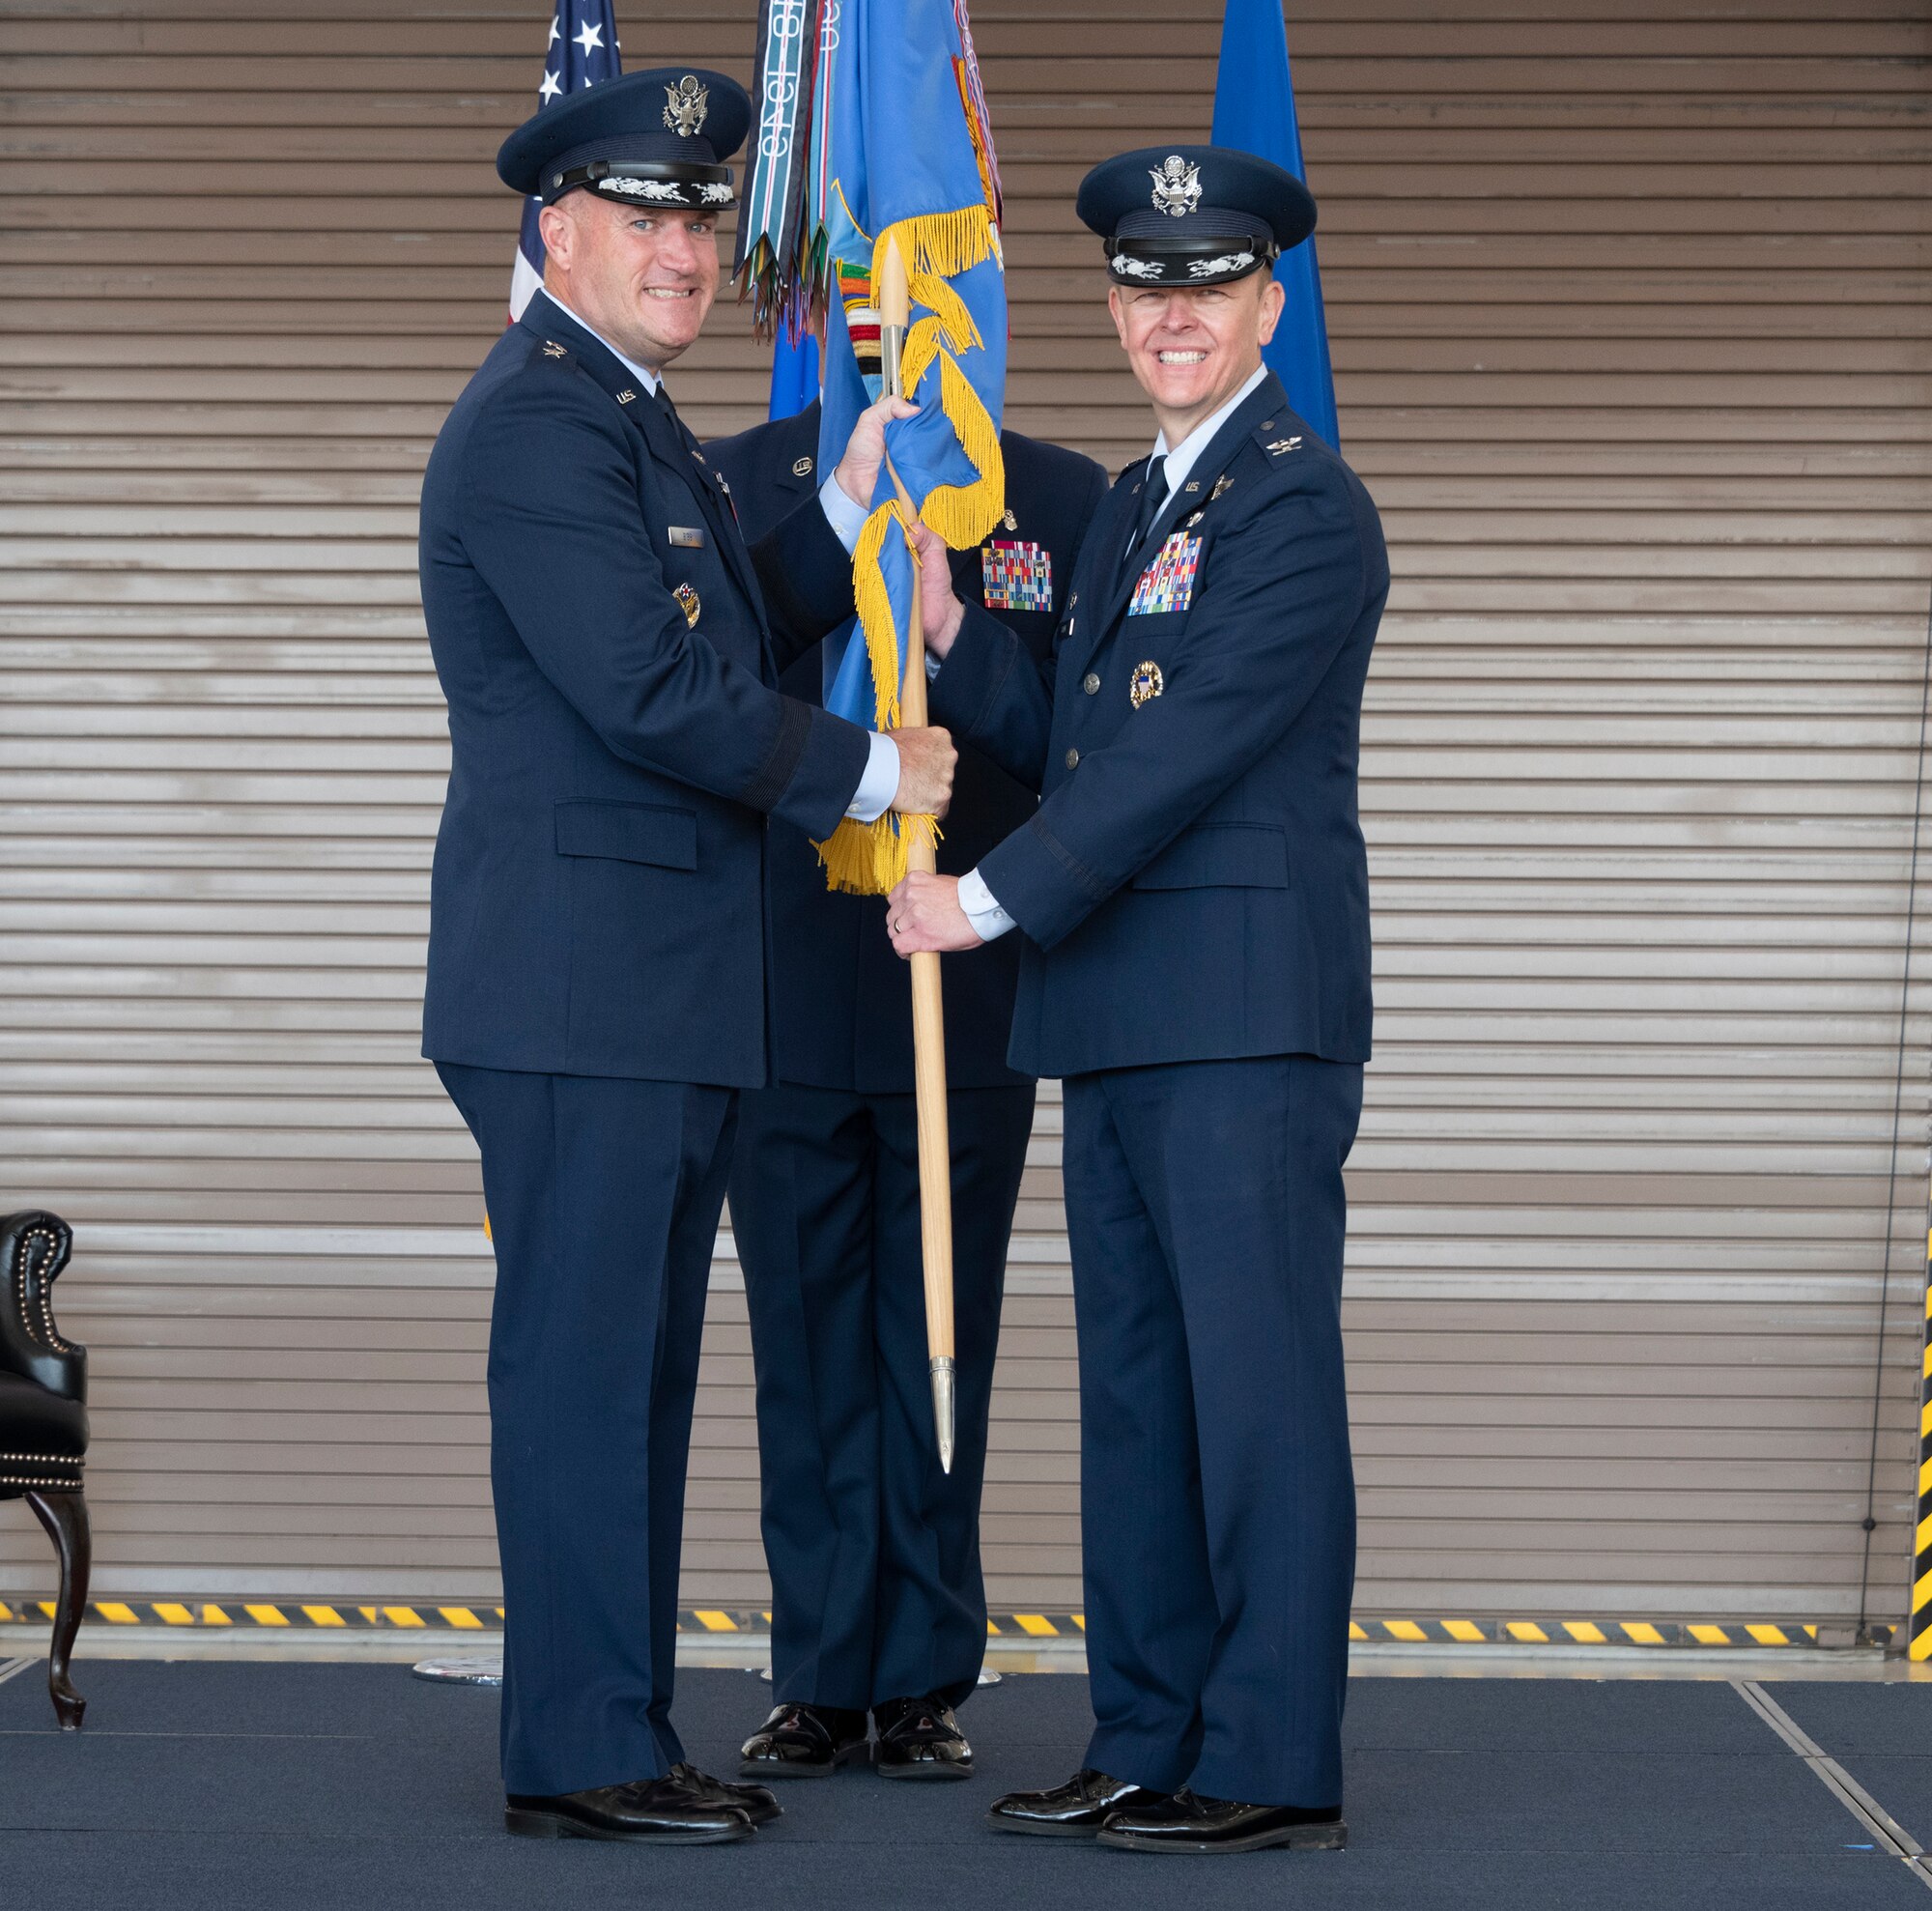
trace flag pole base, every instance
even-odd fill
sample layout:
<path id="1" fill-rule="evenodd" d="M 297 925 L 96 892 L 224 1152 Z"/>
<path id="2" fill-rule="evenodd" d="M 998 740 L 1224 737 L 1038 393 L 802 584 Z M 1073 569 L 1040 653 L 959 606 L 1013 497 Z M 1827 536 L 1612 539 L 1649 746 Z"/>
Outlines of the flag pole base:
<path id="1" fill-rule="evenodd" d="M 934 1356 L 929 1363 L 935 1427 L 939 1457 L 943 1472 L 951 1474 L 955 1451 L 954 1380 L 954 1360 L 949 1356 Z"/>

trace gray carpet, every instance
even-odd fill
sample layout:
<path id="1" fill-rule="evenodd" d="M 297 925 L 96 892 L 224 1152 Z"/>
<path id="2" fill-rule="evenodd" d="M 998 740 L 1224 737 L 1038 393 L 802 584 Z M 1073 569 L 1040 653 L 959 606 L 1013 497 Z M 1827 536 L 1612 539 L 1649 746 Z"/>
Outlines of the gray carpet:
<path id="1" fill-rule="evenodd" d="M 984 1806 L 1004 1788 L 1060 1780 L 1077 1763 L 1087 1726 L 1085 1680 L 1062 1676 L 1016 1677 L 978 1695 L 961 1716 L 979 1750 L 980 1776 L 955 1786 L 890 1786 L 866 1770 L 785 1789 L 786 1817 L 744 1845 L 680 1852 L 510 1840 L 499 1833 L 493 1692 L 427 1685 L 395 1667 L 99 1662 L 82 1667 L 91 1723 L 81 1734 L 58 1735 L 33 1673 L 0 1686 L 0 1879 L 32 1879 L 35 1911 L 569 1911 L 646 1900 L 687 1911 L 753 1911 L 753 1906 L 1050 1907 L 1050 1911 L 1246 1911 L 1258 1904 L 1442 1911 L 1840 1911 L 1926 1906 L 1927 1894 L 1892 1860 L 1861 1848 L 1861 1828 L 1723 1683 L 1368 1679 L 1352 1687 L 1349 1727 L 1350 1850 L 1182 1862 L 1002 1837 L 982 1827 Z M 682 1673 L 679 1724 L 697 1761 L 728 1773 L 734 1745 L 763 1713 L 770 1689 L 742 1671 Z M 1808 1686 L 1798 1691 L 1885 1701 L 1895 1688 Z"/>

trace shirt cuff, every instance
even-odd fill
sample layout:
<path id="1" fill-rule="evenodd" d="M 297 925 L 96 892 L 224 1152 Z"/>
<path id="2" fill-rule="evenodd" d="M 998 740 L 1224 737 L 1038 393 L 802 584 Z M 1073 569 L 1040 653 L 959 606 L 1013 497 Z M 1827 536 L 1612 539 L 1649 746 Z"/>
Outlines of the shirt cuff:
<path id="1" fill-rule="evenodd" d="M 1014 920 L 999 904 L 977 869 L 960 877 L 957 893 L 958 903 L 974 930 L 983 942 L 990 942 L 1016 927 Z"/>
<path id="2" fill-rule="evenodd" d="M 893 738 L 883 733 L 872 733 L 867 763 L 845 813 L 848 817 L 867 824 L 885 813 L 897 791 L 900 773 L 900 754 Z"/>
<path id="3" fill-rule="evenodd" d="M 866 508 L 853 502 L 839 485 L 836 473 L 826 479 L 819 491 L 820 503 L 830 527 L 849 555 L 853 552 L 869 514 Z"/>

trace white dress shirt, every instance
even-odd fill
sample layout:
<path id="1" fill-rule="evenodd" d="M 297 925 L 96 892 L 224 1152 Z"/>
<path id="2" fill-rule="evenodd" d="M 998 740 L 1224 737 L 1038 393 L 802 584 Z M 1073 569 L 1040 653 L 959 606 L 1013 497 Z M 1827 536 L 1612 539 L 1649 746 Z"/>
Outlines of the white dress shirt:
<path id="1" fill-rule="evenodd" d="M 1170 448 L 1163 430 L 1148 458 L 1163 457 L 1163 500 L 1180 487 L 1205 449 L 1238 406 L 1254 392 L 1268 375 L 1265 364 L 1257 367 L 1239 388 L 1217 410 L 1193 429 L 1178 446 Z M 960 878 L 957 896 L 959 905 L 982 942 L 993 940 L 1015 927 L 1013 919 L 1001 907 L 977 868 Z"/>
<path id="2" fill-rule="evenodd" d="M 887 811 L 897 789 L 900 772 L 899 751 L 891 737 L 876 733 L 871 736 L 867 765 L 845 814 L 864 823 L 874 820 Z M 837 483 L 836 475 L 825 480 L 818 497 L 829 524 L 849 555 L 853 551 L 868 513 L 851 500 Z M 661 385 L 661 375 L 628 357 L 579 315 L 547 285 L 537 291 L 598 341 L 656 397 Z"/>

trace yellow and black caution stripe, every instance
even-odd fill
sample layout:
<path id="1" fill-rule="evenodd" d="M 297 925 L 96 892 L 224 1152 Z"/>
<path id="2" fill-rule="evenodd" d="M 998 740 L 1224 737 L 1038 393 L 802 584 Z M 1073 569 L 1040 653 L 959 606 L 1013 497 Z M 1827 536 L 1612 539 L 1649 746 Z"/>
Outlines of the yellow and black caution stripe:
<path id="1" fill-rule="evenodd" d="M 329 1630 L 384 1628 L 467 1631 L 501 1630 L 503 1608 L 415 1604 L 334 1604 L 243 1601 L 99 1601 L 90 1603 L 88 1618 L 116 1627 L 235 1628 Z M 52 1599 L 0 1600 L 0 1622 L 31 1622 L 53 1619 L 56 1608 Z"/>
<path id="2" fill-rule="evenodd" d="M 1932 1659 L 1932 1234 L 1928 1234 L 1927 1276 L 1925 1290 L 1925 1328 L 1921 1358 L 1921 1401 L 1914 1574 L 1909 1623 L 1909 1658 L 1914 1661 Z"/>
<path id="3" fill-rule="evenodd" d="M 1846 1621 L 1780 1622 L 1423 1618 L 1366 1616 L 1351 1620 L 1349 1636 L 1356 1643 L 1765 1648 L 1817 1646 L 1822 1623 L 1835 1645 L 1846 1631 Z M 500 1632 L 503 1607 L 386 1602 L 337 1604 L 245 1601 L 100 1601 L 90 1606 L 90 1618 L 113 1627 Z M 1084 1616 L 1076 1612 L 1001 1612 L 988 1616 L 988 1638 L 1009 1645 L 1084 1636 Z M 683 1609 L 676 1629 L 684 1637 L 766 1636 L 772 1624 L 769 1610 Z M 56 1607 L 51 1599 L 0 1600 L 0 1623 L 34 1623 L 52 1619 Z M 1914 1631 L 1914 1657 L 1932 1656 L 1932 1632 Z M 1885 1644 L 1891 1629 L 1882 1625 L 1867 1628 L 1869 1643 Z M 1916 1595 L 1913 1621 L 1932 1627 Z M 1931 1572 L 1921 1551 L 1921 1574 Z"/>
<path id="4" fill-rule="evenodd" d="M 1374 1618 L 1351 1619 L 1349 1637 L 1356 1643 L 1463 1644 L 1747 1648 L 1814 1647 L 1820 1643 L 1820 1622 L 1719 1622 L 1561 1619 Z M 1883 1642 L 1889 1629 L 1881 1626 L 1869 1628 L 1874 1642 Z M 1846 1622 L 1826 1622 L 1828 1633 L 1849 1632 Z"/>

